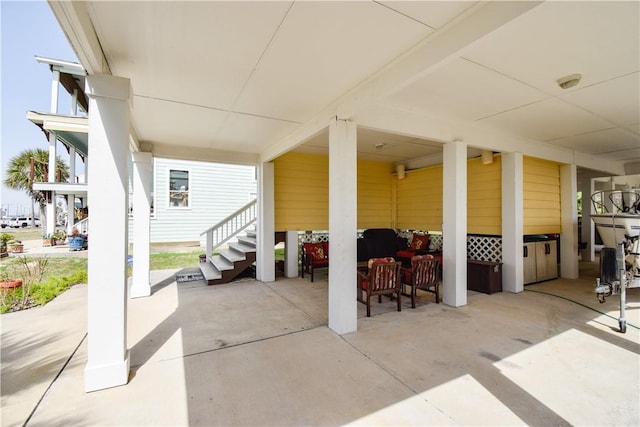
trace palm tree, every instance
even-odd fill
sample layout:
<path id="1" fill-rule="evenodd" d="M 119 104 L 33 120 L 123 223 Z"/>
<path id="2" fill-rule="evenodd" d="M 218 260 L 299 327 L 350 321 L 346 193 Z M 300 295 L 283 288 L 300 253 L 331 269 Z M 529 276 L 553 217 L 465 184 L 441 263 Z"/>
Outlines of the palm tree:
<path id="1" fill-rule="evenodd" d="M 28 149 L 21 152 L 10 160 L 3 183 L 9 188 L 20 191 L 25 191 L 33 201 L 38 202 L 40 211 L 40 218 L 45 219 L 46 215 L 46 194 L 40 191 L 33 191 L 33 182 L 46 182 L 48 166 L 49 154 L 48 150 L 39 149 Z M 69 176 L 69 168 L 60 156 L 56 157 L 56 169 L 55 173 L 59 173 L 59 181 L 65 182 Z M 34 217 L 33 212 L 33 203 L 31 203 L 32 218 Z M 41 224 L 46 224 L 46 220 L 41 220 Z"/>

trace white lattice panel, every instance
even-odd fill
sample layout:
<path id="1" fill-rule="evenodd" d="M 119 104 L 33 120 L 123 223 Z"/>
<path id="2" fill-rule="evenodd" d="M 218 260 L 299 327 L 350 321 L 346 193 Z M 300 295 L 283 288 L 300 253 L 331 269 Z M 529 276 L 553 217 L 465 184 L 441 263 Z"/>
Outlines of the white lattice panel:
<path id="1" fill-rule="evenodd" d="M 467 257 L 470 259 L 494 262 L 502 262 L 502 246 L 500 237 L 484 236 L 467 236 Z"/>

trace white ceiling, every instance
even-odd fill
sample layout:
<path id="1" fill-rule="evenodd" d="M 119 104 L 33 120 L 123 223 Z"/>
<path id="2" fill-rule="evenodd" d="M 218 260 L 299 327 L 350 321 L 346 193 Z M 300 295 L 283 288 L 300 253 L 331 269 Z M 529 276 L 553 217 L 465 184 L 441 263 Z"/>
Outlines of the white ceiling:
<path id="1" fill-rule="evenodd" d="M 636 1 L 534 2 L 361 1 L 321 2 L 308 1 L 96 2 L 49 2 L 88 73 L 107 72 L 105 64 L 93 59 L 102 56 L 112 74 L 130 78 L 134 95 L 132 117 L 135 133 L 141 142 L 183 150 L 191 148 L 262 154 L 295 149 L 308 152 L 327 153 L 327 118 L 346 110 L 353 116 L 371 105 L 449 124 L 495 130 L 527 142 L 625 163 L 640 162 L 640 3 Z M 428 129 L 420 134 L 373 131 L 371 127 L 358 129 L 358 151 L 361 158 L 405 162 L 439 155 L 443 141 Z M 561 90 L 555 80 L 572 73 L 582 73 L 583 79 L 575 88 Z M 469 146 L 483 148 L 470 137 Z"/>

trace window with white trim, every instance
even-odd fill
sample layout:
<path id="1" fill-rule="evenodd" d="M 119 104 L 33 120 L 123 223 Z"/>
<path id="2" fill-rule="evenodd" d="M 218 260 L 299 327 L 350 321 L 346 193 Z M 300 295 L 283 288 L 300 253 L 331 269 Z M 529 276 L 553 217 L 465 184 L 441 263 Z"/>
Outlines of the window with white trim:
<path id="1" fill-rule="evenodd" d="M 189 171 L 183 170 L 179 170 L 169 169 L 169 207 L 186 208 L 190 207 L 189 175 Z"/>

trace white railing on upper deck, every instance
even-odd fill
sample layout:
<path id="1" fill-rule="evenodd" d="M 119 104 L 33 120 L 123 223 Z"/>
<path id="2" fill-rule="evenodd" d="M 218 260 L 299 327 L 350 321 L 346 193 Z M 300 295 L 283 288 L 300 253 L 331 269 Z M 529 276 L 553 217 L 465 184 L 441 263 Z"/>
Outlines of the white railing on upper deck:
<path id="1" fill-rule="evenodd" d="M 211 255 L 213 251 L 251 225 L 256 222 L 257 216 L 257 200 L 255 199 L 250 202 L 227 217 L 215 225 L 205 231 L 200 235 L 206 235 L 206 247 L 207 255 Z"/>

